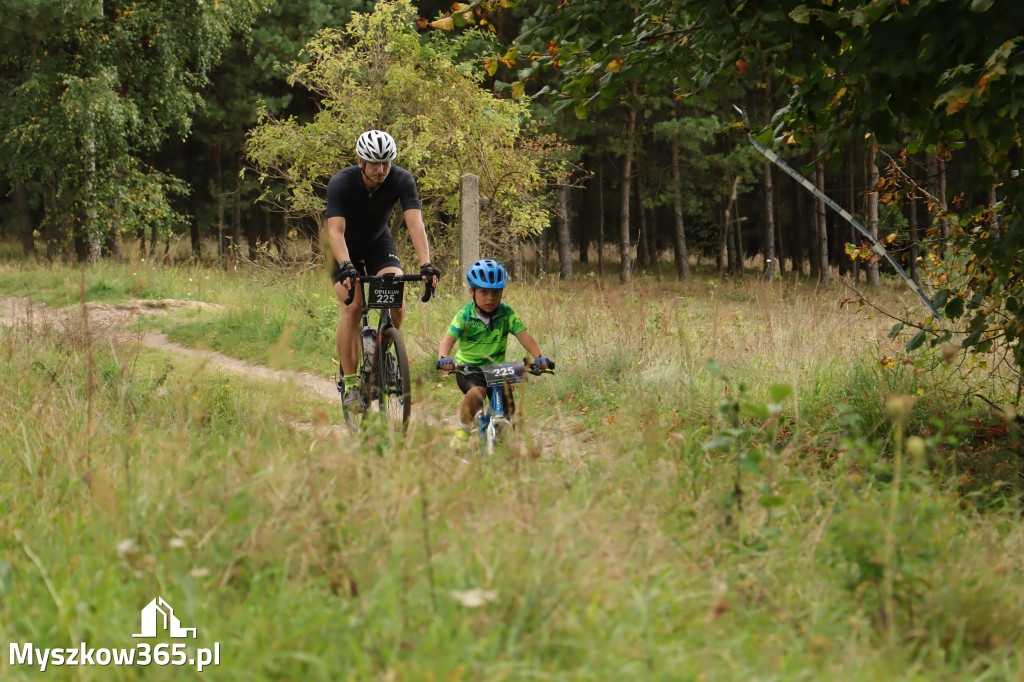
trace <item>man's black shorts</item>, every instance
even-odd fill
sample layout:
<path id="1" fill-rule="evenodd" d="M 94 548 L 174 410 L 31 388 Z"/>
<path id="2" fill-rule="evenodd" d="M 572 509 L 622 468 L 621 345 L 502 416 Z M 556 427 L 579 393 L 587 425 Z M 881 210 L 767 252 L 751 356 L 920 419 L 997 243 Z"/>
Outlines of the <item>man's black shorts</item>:
<path id="1" fill-rule="evenodd" d="M 375 275 L 386 267 L 392 267 L 401 268 L 401 262 L 397 255 L 393 241 L 389 232 L 385 231 L 380 238 L 358 250 L 350 246 L 349 251 L 353 264 L 360 273 L 366 275 Z M 336 264 L 332 277 L 334 284 L 340 282 L 340 264 Z"/>
<path id="2" fill-rule="evenodd" d="M 465 395 L 471 388 L 478 386 L 486 388 L 486 382 L 482 372 L 479 371 L 467 372 L 460 371 L 456 373 L 456 381 L 459 388 Z M 515 404 L 512 386 L 505 385 L 505 399 L 506 405 L 505 414 L 508 416 L 513 414 L 515 410 Z"/>

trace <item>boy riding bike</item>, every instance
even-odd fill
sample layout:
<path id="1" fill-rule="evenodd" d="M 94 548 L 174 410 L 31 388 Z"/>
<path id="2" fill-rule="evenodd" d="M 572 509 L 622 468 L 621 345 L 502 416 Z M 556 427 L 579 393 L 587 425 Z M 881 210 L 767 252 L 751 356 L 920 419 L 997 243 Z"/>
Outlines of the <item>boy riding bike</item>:
<path id="1" fill-rule="evenodd" d="M 478 367 L 505 361 L 508 335 L 512 333 L 534 359 L 533 365 L 541 369 L 554 369 L 554 362 L 542 355 L 540 347 L 512 308 L 501 301 L 509 276 L 505 268 L 492 259 L 482 259 L 474 263 L 466 273 L 473 300 L 457 312 L 440 344 L 437 368 L 443 371 L 453 371 L 457 365 L 470 365 Z M 460 427 L 455 434 L 455 441 L 467 441 L 471 430 L 474 416 L 481 407 L 486 396 L 486 383 L 481 372 L 465 373 L 460 371 L 456 376 L 457 384 L 464 394 L 458 415 Z M 457 341 L 460 349 L 453 361 L 449 356 Z M 510 393 L 507 397 L 510 416 L 515 408 Z"/>

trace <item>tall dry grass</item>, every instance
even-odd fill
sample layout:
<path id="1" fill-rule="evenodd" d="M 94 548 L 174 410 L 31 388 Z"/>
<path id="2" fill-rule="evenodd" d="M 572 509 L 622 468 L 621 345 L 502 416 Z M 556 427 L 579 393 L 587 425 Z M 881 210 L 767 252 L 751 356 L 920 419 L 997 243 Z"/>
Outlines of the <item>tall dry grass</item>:
<path id="1" fill-rule="evenodd" d="M 683 284 L 641 282 L 630 287 L 539 282 L 511 287 L 507 296 L 559 368 L 521 391 L 521 436 L 490 461 L 452 456 L 441 420 L 455 409 L 458 392 L 429 373 L 438 340 L 465 294 L 449 290 L 429 304 L 411 303 L 405 333 L 413 356 L 421 411 L 404 437 L 372 429 L 354 436 L 325 428 L 340 418 L 337 407 L 186 359 L 87 334 L 79 327 L 0 327 L 0 506 L 0 589 L 4 640 L 47 646 L 133 647 L 140 607 L 160 593 L 186 626 L 200 629 L 196 647 L 221 642 L 222 664 L 202 674 L 213 679 L 799 679 L 1020 679 L 1024 606 L 1022 534 L 1013 497 L 980 514 L 927 465 L 949 443 L 921 430 L 939 413 L 922 394 L 909 414 L 892 414 L 886 397 L 931 388 L 910 366 L 881 367 L 877 354 L 890 352 L 887 324 L 842 306 L 842 291 L 697 280 Z M 229 339 L 250 299 L 238 275 L 199 271 L 211 300 L 235 308 L 235 316 L 171 318 L 161 325 L 203 322 Z M 317 281 L 262 285 L 259 304 L 273 317 Z M 58 679 L 136 679 L 141 669 L 53 669 Z M 776 406 L 769 397 L 775 384 L 794 386 L 794 395 Z M 147 679 L 184 677 L 183 669 L 149 667 Z M 315 336 L 319 312 L 289 318 L 299 339 L 305 315 Z M 25 668 L 7 666 L 4 679 L 36 678 Z M 186 285 L 185 276 L 161 273 L 170 286 Z M 908 439 L 924 435 L 925 452 L 916 454 Z"/>

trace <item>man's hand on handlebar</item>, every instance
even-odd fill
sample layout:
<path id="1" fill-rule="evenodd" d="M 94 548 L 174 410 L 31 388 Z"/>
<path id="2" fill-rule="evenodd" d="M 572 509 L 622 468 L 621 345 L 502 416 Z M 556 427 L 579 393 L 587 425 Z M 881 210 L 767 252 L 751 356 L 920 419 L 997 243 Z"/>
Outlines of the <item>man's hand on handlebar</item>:
<path id="1" fill-rule="evenodd" d="M 429 262 L 421 265 L 420 272 L 420 276 L 428 283 L 430 290 L 435 288 L 441 276 L 440 270 L 438 269 Z"/>
<path id="2" fill-rule="evenodd" d="M 349 290 L 349 295 L 346 301 L 346 304 L 350 303 L 353 297 L 354 288 L 356 284 L 356 280 L 360 274 L 358 270 L 351 261 L 345 261 L 339 264 L 339 277 L 338 281 L 345 284 Z"/>
<path id="3" fill-rule="evenodd" d="M 351 279 L 352 285 L 349 289 L 349 293 L 344 302 L 346 306 L 351 304 L 355 293 L 355 287 L 359 286 L 360 282 L 366 283 L 373 282 L 407 282 L 422 281 L 424 278 L 419 275 L 412 275 L 396 274 L 392 272 L 388 272 L 381 275 L 368 276 L 359 274 L 350 264 L 348 265 L 353 268 L 351 275 Z M 425 302 L 429 301 L 433 293 L 434 289 L 429 280 L 424 283 L 424 294 L 421 298 L 421 301 Z M 343 267 L 342 271 L 344 276 L 346 268 Z M 339 281 L 344 281 L 344 279 L 339 279 Z"/>

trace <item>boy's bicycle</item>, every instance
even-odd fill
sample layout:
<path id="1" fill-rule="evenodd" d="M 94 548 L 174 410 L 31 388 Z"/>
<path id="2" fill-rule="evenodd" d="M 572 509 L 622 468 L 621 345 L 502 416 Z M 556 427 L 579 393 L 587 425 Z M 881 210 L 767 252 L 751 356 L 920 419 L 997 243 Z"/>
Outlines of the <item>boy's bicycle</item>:
<path id="1" fill-rule="evenodd" d="M 527 372 L 533 375 L 552 374 L 554 369 L 553 363 L 549 368 L 541 369 L 532 362 L 529 366 L 524 362 L 503 362 L 484 366 L 466 365 L 456 365 L 454 371 L 467 375 L 481 373 L 486 383 L 486 399 L 475 417 L 477 424 L 475 431 L 479 437 L 482 456 L 488 456 L 493 454 L 495 446 L 506 429 L 512 428 L 511 415 L 506 406 L 507 402 L 506 387 L 525 382 Z"/>
<path id="2" fill-rule="evenodd" d="M 368 407 L 376 400 L 380 419 L 394 427 L 404 429 L 411 413 L 411 385 L 407 351 L 401 333 L 392 321 L 391 308 L 401 308 L 404 296 L 404 282 L 423 281 L 421 275 L 398 275 L 387 273 L 380 276 L 360 276 L 357 280 L 363 294 L 360 337 L 362 362 L 359 369 L 360 389 L 366 409 L 361 415 L 349 410 L 345 411 L 346 421 L 353 426 L 370 414 Z M 375 330 L 369 323 L 369 310 L 380 310 Z M 422 301 L 427 302 L 432 297 L 433 287 L 426 281 Z M 350 304 L 354 298 L 355 287 L 351 287 L 345 305 Z"/>

